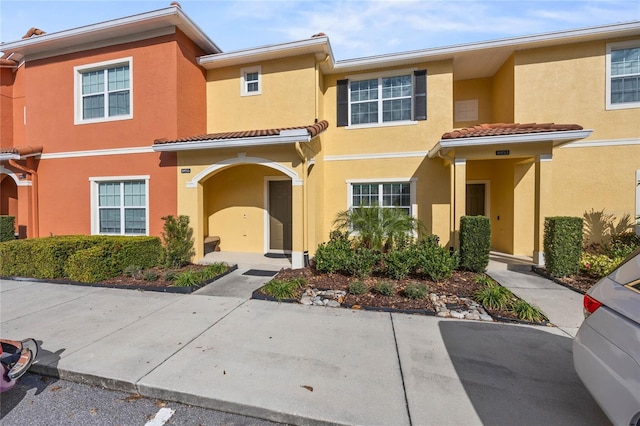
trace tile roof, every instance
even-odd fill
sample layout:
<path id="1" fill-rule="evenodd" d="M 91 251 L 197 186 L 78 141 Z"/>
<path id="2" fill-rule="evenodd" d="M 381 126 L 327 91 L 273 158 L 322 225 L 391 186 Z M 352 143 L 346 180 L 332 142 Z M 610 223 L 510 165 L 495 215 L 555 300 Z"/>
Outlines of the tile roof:
<path id="1" fill-rule="evenodd" d="M 158 139 L 154 141 L 154 144 L 185 143 L 200 141 L 218 141 L 234 139 L 273 136 L 279 136 L 283 130 L 306 130 L 311 138 L 316 136 L 328 128 L 329 124 L 325 119 L 311 125 L 305 126 L 256 130 L 250 130 L 215 133 L 199 135 L 174 140 Z"/>
<path id="2" fill-rule="evenodd" d="M 46 32 L 40 29 L 33 27 L 32 26 L 22 38 L 23 39 L 27 39 L 32 37 L 46 34 Z"/>
<path id="3" fill-rule="evenodd" d="M 514 135 L 564 131 L 583 130 L 583 127 L 576 124 L 533 123 L 522 124 L 518 123 L 494 123 L 492 124 L 483 124 L 452 131 L 442 135 L 441 139 L 454 139 L 465 138 L 488 137 L 506 135 Z"/>

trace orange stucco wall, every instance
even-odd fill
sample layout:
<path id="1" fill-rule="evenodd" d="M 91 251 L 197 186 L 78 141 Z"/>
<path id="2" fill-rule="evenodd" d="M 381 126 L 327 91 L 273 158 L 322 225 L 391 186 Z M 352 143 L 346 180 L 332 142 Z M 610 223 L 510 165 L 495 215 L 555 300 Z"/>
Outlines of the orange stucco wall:
<path id="1" fill-rule="evenodd" d="M 38 193 L 40 236 L 72 234 L 89 234 L 91 230 L 91 177 L 149 176 L 149 235 L 160 235 L 163 223 L 161 217 L 170 214 L 177 215 L 176 155 L 171 153 L 156 153 L 149 150 L 155 139 L 162 138 L 174 139 L 190 135 L 204 133 L 206 128 L 206 107 L 205 73 L 196 63 L 196 57 L 204 53 L 184 34 L 177 29 L 175 33 L 156 38 L 36 60 L 28 61 L 17 71 L 12 87 L 2 87 L 1 94 L 10 93 L 12 97 L 10 104 L 13 109 L 11 126 L 15 146 L 30 145 L 43 146 L 43 155 L 36 167 L 39 179 Z M 131 76 L 131 89 L 133 94 L 131 119 L 85 124 L 74 124 L 74 67 L 120 59 L 132 57 Z M 133 147 L 146 148 L 144 153 L 108 155 L 95 150 L 120 150 Z M 9 119 L 3 110 L 2 125 Z M 23 122 L 23 110 L 26 110 L 26 126 Z M 16 108 L 20 113 L 20 120 L 16 119 Z M 5 147 L 5 136 L 1 140 Z"/>

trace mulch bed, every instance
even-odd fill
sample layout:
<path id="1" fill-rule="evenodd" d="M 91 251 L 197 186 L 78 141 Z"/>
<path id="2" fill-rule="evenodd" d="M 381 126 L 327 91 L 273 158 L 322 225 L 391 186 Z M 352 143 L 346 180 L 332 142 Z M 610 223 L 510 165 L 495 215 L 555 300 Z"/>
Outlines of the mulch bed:
<path id="1" fill-rule="evenodd" d="M 326 274 L 320 273 L 311 268 L 294 269 L 283 270 L 273 278 L 285 280 L 296 278 L 304 278 L 307 284 L 300 293 L 306 288 L 314 288 L 324 290 L 344 290 L 347 294 L 342 304 L 346 307 L 374 310 L 423 313 L 435 314 L 435 308 L 429 298 L 416 300 L 404 296 L 402 292 L 408 284 L 427 284 L 430 293 L 435 293 L 439 295 L 454 295 L 472 298 L 477 291 L 483 289 L 484 285 L 476 282 L 475 279 L 478 274 L 466 271 L 455 271 L 450 278 L 441 282 L 435 282 L 430 280 L 413 278 L 414 279 L 393 280 L 388 278 L 374 277 L 363 279 L 336 274 Z M 392 296 L 384 296 L 372 290 L 379 281 L 393 282 L 398 291 Z M 348 293 L 348 285 L 354 281 L 363 281 L 371 290 L 363 295 L 353 295 Z M 513 313 L 504 311 L 494 311 L 486 309 L 491 316 L 502 321 L 511 321 L 520 322 Z M 258 290 L 254 293 L 261 298 L 269 299 L 269 296 Z"/>
<path id="2" fill-rule="evenodd" d="M 153 281 L 143 279 L 125 275 L 121 275 L 99 282 L 102 284 L 107 284 L 118 287 L 174 287 L 172 282 L 164 278 L 164 274 L 170 270 L 160 267 L 155 267 L 146 269 L 144 271 L 155 271 L 158 275 L 158 279 Z M 190 271 L 197 272 L 203 269 L 206 265 L 190 264 L 180 268 L 171 270 L 177 273 L 181 273 Z"/>
<path id="3" fill-rule="evenodd" d="M 533 271 L 553 281 L 570 289 L 579 293 L 584 294 L 594 285 L 598 282 L 599 278 L 594 278 L 582 273 L 580 274 L 566 277 L 556 278 L 550 276 L 544 268 L 534 267 Z"/>

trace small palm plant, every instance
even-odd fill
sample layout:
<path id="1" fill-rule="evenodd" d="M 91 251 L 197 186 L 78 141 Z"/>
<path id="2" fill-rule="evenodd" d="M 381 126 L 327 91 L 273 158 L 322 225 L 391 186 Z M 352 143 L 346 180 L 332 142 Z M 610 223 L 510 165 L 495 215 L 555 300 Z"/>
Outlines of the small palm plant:
<path id="1" fill-rule="evenodd" d="M 378 206 L 365 206 L 339 212 L 333 224 L 340 230 L 353 231 L 358 232 L 355 238 L 359 246 L 382 252 L 387 252 L 395 247 L 399 242 L 403 241 L 412 233 L 419 228 L 419 222 L 413 217 L 407 214 L 404 210 L 397 208 L 385 208 Z"/>

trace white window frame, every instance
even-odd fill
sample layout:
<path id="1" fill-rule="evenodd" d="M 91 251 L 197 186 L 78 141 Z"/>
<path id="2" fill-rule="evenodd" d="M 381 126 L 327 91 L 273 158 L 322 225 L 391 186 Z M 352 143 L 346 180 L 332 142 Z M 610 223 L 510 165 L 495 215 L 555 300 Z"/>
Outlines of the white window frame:
<path id="1" fill-rule="evenodd" d="M 133 75 L 133 57 L 123 58 L 84 65 L 74 67 L 74 124 L 78 125 L 85 124 L 115 121 L 126 120 L 132 119 L 134 107 L 133 100 L 134 99 L 133 92 L 134 88 Z M 123 65 L 129 65 L 129 114 L 118 115 L 113 117 L 108 116 L 108 106 L 107 102 L 108 96 L 105 96 L 105 116 L 97 118 L 85 119 L 83 117 L 82 74 L 86 72 L 104 70 Z"/>
<path id="2" fill-rule="evenodd" d="M 612 78 L 611 69 L 611 54 L 613 50 L 618 50 L 634 48 L 640 48 L 640 40 L 631 40 L 623 42 L 611 43 L 606 45 L 606 109 L 611 110 L 635 108 L 640 108 L 640 101 L 636 102 L 618 103 L 611 103 L 611 82 Z"/>
<path id="3" fill-rule="evenodd" d="M 637 235 L 640 235 L 640 169 L 636 171 L 635 180 L 635 192 L 636 198 L 635 215 L 634 219 L 636 219 L 636 223 L 635 228 Z"/>
<path id="4" fill-rule="evenodd" d="M 262 78 L 261 65 L 255 66 L 242 68 L 240 71 L 241 89 L 241 96 L 250 96 L 261 95 L 262 91 Z M 257 73 L 258 77 L 257 81 L 258 87 L 258 91 L 249 91 L 249 84 L 257 82 L 255 80 L 247 81 L 247 74 Z"/>
<path id="5" fill-rule="evenodd" d="M 414 72 L 417 68 L 402 69 L 378 73 L 373 73 L 345 76 L 348 80 L 347 86 L 348 90 L 348 115 L 349 125 L 345 128 L 357 129 L 371 127 L 382 127 L 408 125 L 414 125 L 418 123 L 414 118 L 415 80 Z M 407 120 L 387 121 L 383 121 L 383 101 L 390 98 L 382 98 L 382 78 L 406 76 L 411 76 L 412 90 L 410 98 L 411 106 L 411 118 Z M 374 123 L 351 124 L 352 115 L 351 84 L 355 82 L 364 81 L 373 79 L 378 79 L 378 99 L 374 100 L 378 102 L 378 121 Z"/>
<path id="6" fill-rule="evenodd" d="M 417 205 L 416 200 L 417 178 L 383 178 L 381 179 L 351 179 L 346 181 L 347 185 L 347 205 L 349 210 L 353 210 L 353 184 L 376 184 L 380 185 L 387 184 L 410 184 L 410 215 L 417 219 Z M 387 208 L 394 208 L 394 206 L 384 206 L 380 205 L 380 207 Z M 378 196 L 382 196 L 381 192 Z"/>
<path id="7" fill-rule="evenodd" d="M 150 196 L 149 191 L 149 185 L 150 175 L 138 175 L 136 176 L 118 176 L 90 177 L 89 179 L 91 187 L 90 193 L 91 213 L 91 235 L 108 235 L 139 236 L 144 235 L 149 236 L 149 200 Z M 106 182 L 118 182 L 120 183 L 128 181 L 145 181 L 145 187 L 145 234 L 126 234 L 124 224 L 124 215 L 121 216 L 122 225 L 121 228 L 121 232 L 117 234 L 111 233 L 100 233 L 99 212 L 99 184 Z"/>

